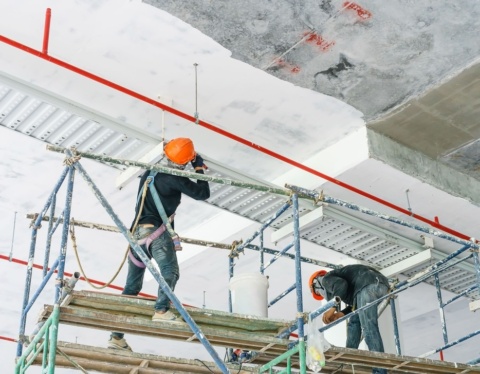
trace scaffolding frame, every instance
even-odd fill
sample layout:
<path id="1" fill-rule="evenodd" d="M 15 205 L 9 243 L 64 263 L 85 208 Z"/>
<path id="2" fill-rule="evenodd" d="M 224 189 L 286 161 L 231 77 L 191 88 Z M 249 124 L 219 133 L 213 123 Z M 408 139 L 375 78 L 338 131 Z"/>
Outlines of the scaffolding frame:
<path id="1" fill-rule="evenodd" d="M 261 273 L 277 259 L 282 256 L 295 259 L 295 287 L 292 286 L 269 303 L 269 307 L 279 301 L 295 288 L 297 297 L 297 319 L 290 327 L 277 336 L 288 337 L 294 330 L 298 331 L 298 339 L 290 344 L 290 350 L 276 359 L 265 365 L 260 370 L 272 372 L 272 368 L 284 359 L 287 359 L 287 368 L 291 368 L 291 357 L 298 353 L 300 372 L 306 373 L 304 324 L 307 316 L 303 310 L 301 275 L 301 262 L 315 263 L 320 266 L 334 268 L 338 265 L 303 258 L 300 253 L 299 197 L 313 200 L 317 202 L 336 204 L 384 219 L 464 245 L 460 249 L 428 268 L 425 272 L 396 285 L 396 289 L 390 294 L 365 307 L 357 309 L 354 313 L 358 313 L 367 307 L 376 305 L 388 297 L 420 283 L 430 277 L 435 276 L 441 309 L 457 299 L 478 288 L 480 284 L 480 270 L 478 254 L 479 247 L 475 241 L 467 241 L 424 227 L 381 214 L 340 200 L 331 198 L 317 192 L 286 184 L 287 189 L 279 189 L 221 178 L 214 178 L 204 175 L 171 169 L 158 165 L 154 166 L 133 161 L 116 159 L 48 145 L 48 149 L 66 154 L 65 167 L 59 179 L 40 214 L 36 218 L 33 227 L 19 332 L 16 373 L 23 373 L 33 361 L 32 357 L 43 352 L 42 366 L 46 372 L 54 374 L 60 304 L 72 286 L 68 287 L 64 278 L 65 259 L 74 183 L 75 171 L 80 174 L 112 219 L 131 247 L 140 257 L 180 314 L 213 359 L 218 368 L 224 373 L 230 373 L 229 369 L 218 355 L 195 322 L 166 283 L 159 271 L 152 264 L 78 160 L 82 157 L 90 158 L 100 161 L 125 165 L 134 165 L 166 173 L 231 185 L 242 188 L 257 189 L 271 193 L 289 196 L 289 201 L 246 241 L 232 250 L 229 262 L 230 270 L 228 275 L 233 276 L 233 256 L 248 248 L 259 250 L 261 261 L 260 269 Z M 57 220 L 50 219 L 45 254 L 44 278 L 38 289 L 30 300 L 33 261 L 35 250 L 37 231 L 48 210 L 52 219 L 55 215 L 57 192 L 67 178 L 67 190 L 64 209 Z M 442 303 L 438 273 L 470 258 L 474 260 L 477 278 L 477 284 L 446 302 Z M 39 330 L 37 334 L 23 354 L 22 347 L 26 342 L 25 333 L 26 320 L 28 312 L 55 271 L 57 274 L 54 307 L 54 312 Z M 263 246 L 263 231 L 277 218 L 289 208 L 293 209 L 293 242 L 280 251 L 266 250 Z M 47 273 L 51 239 L 59 224 L 63 223 L 60 253 Z M 476 331 L 454 342 L 448 343 L 448 337 L 446 333 L 446 321 L 442 317 L 442 327 L 445 345 L 421 356 L 426 356 L 441 351 L 466 340 L 480 333 Z M 312 318 L 316 318 L 326 310 L 339 303 L 340 299 L 334 299 L 309 314 Z M 469 249 L 472 254 L 453 263 L 449 263 L 453 258 Z M 266 267 L 264 263 L 264 253 L 275 253 L 275 257 Z M 323 331 L 334 326 L 352 315 L 348 315 L 321 329 Z M 260 237 L 260 247 L 250 244 L 256 237 Z M 287 252 L 291 248 L 295 249 L 295 254 L 287 257 Z M 395 329 L 396 342 L 399 342 L 398 329 Z M 396 324 L 395 308 L 391 309 Z M 229 307 L 231 313 L 231 296 L 229 296 Z M 398 343 L 396 352 L 400 354 Z"/>

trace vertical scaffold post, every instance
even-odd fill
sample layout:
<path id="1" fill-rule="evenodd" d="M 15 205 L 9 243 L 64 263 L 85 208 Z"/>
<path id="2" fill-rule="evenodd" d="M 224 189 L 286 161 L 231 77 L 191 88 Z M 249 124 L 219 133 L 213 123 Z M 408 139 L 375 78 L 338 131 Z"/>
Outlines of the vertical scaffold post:
<path id="1" fill-rule="evenodd" d="M 263 276 L 265 268 L 264 267 L 264 231 L 261 231 L 259 238 L 260 242 L 260 272 Z"/>
<path id="2" fill-rule="evenodd" d="M 475 268 L 477 283 L 477 289 L 479 293 L 480 291 L 480 266 L 479 249 L 477 248 L 472 248 L 472 255 L 474 260 Z"/>
<path id="3" fill-rule="evenodd" d="M 297 322 L 298 332 L 299 350 L 300 372 L 305 374 L 306 370 L 305 339 L 304 334 L 303 298 L 302 289 L 301 269 L 300 252 L 300 239 L 298 194 L 292 194 L 293 212 L 294 243 L 295 253 L 295 267 L 296 281 L 297 289 L 296 287 L 297 301 Z"/>
<path id="4" fill-rule="evenodd" d="M 74 183 L 75 171 L 74 167 L 70 167 L 67 184 L 67 189 L 64 213 L 62 234 L 61 243 L 61 248 L 59 258 L 59 262 L 55 296 L 55 303 L 59 303 L 60 298 L 62 294 L 65 264 L 66 253 L 68 240 L 68 236 L 70 221 L 71 208 L 73 196 L 73 189 Z"/>
<path id="5" fill-rule="evenodd" d="M 442 296 L 439 274 L 435 274 L 434 279 L 435 279 L 435 283 L 439 308 L 440 318 L 441 322 L 443 339 L 445 344 L 448 344 L 448 338 L 446 322 L 445 317 L 444 306 Z"/>
<path id="6" fill-rule="evenodd" d="M 43 275 L 45 278 L 49 265 L 51 244 L 51 240 L 53 233 L 52 229 L 53 229 L 54 222 L 53 217 L 55 216 L 56 202 L 56 196 L 53 197 L 50 209 L 50 215 L 51 219 L 49 219 L 48 225 L 48 229 L 46 245 L 44 258 L 43 271 Z"/>
<path id="7" fill-rule="evenodd" d="M 234 258 L 230 256 L 228 257 L 229 263 L 229 287 L 228 291 L 229 299 L 229 312 L 232 313 L 233 311 L 233 307 L 232 294 L 230 288 L 230 282 L 233 277 L 234 273 Z"/>
<path id="8" fill-rule="evenodd" d="M 30 248 L 29 252 L 27 269 L 22 310 L 19 332 L 19 336 L 23 336 L 25 333 L 26 317 L 26 313 L 24 313 L 29 301 L 32 277 L 33 264 L 36 245 L 37 231 L 41 224 L 43 216 L 50 206 L 51 203 L 63 183 L 66 176 L 69 170 L 69 167 L 65 167 L 51 194 L 47 200 L 42 210 L 36 219 L 32 227 Z M 19 339 L 17 346 L 17 357 L 22 356 L 23 344 L 22 339 Z"/>
<path id="9" fill-rule="evenodd" d="M 393 324 L 394 334 L 395 344 L 397 355 L 401 355 L 401 349 L 399 332 L 397 318 L 395 299 L 394 297 L 391 297 L 389 302 L 390 302 L 391 311 Z"/>

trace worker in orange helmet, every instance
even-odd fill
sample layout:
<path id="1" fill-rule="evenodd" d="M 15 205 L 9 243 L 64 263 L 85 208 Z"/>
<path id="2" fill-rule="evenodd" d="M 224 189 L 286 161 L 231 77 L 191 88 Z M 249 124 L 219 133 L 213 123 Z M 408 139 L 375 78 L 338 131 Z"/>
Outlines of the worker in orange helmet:
<path id="1" fill-rule="evenodd" d="M 320 270 L 312 274 L 309 281 L 310 289 L 315 300 L 330 300 L 337 296 L 345 303 L 346 307 L 340 311 L 335 307 L 329 309 L 322 315 L 322 320 L 325 324 L 329 324 L 359 308 L 364 306 L 386 295 L 389 289 L 388 279 L 374 268 L 359 264 L 345 266 L 331 271 Z M 384 347 L 378 324 L 377 304 L 351 316 L 348 321 L 346 347 L 357 349 L 361 341 L 362 331 L 369 351 L 384 352 Z M 385 369 L 373 368 L 372 374 L 387 374 Z"/>
<path id="2" fill-rule="evenodd" d="M 134 223 L 132 224 L 133 236 L 141 246 L 147 256 L 155 260 L 165 281 L 173 291 L 180 275 L 175 245 L 151 193 L 148 191 L 143 199 L 140 198 L 146 181 L 149 176 L 153 176 L 153 187 L 150 183 L 149 189 L 155 188 L 172 229 L 174 224 L 173 217 L 181 201 L 181 195 L 184 194 L 196 200 L 207 200 L 210 196 L 209 182 L 200 180 L 194 181 L 186 177 L 168 174 L 160 172 L 152 174 L 148 169 L 140 179 Z M 196 152 L 192 141 L 187 138 L 177 138 L 170 141 L 164 146 L 164 153 L 169 167 L 183 170 L 190 162 L 196 174 L 203 174 L 207 168 L 202 157 Z M 135 296 L 139 294 L 143 285 L 143 280 L 146 266 L 134 252 L 130 250 L 128 260 L 128 271 L 125 288 L 121 294 Z M 159 286 L 152 321 L 184 322 L 169 310 L 171 301 Z M 108 342 L 108 348 L 132 351 L 124 338 L 124 334 L 119 332 L 113 332 Z"/>

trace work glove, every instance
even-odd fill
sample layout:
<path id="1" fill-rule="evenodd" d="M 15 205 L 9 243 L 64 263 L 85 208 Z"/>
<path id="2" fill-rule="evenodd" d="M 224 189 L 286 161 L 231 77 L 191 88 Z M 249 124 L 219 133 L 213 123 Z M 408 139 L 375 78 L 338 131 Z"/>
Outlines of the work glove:
<path id="1" fill-rule="evenodd" d="M 208 168 L 204 163 L 204 161 L 202 157 L 197 153 L 195 158 L 191 161 L 191 164 L 194 169 L 197 167 L 201 167 L 205 169 L 209 169 Z"/>

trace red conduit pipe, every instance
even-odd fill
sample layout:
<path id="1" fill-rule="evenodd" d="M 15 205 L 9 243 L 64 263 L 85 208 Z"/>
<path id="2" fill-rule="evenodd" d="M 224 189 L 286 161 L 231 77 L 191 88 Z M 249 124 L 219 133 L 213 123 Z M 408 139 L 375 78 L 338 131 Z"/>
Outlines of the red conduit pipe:
<path id="1" fill-rule="evenodd" d="M 16 339 L 11 338 L 2 336 L 0 336 L 0 340 L 4 340 L 14 342 L 18 342 L 18 340 Z"/>
<path id="2" fill-rule="evenodd" d="M 12 259 L 11 261 L 9 257 L 4 255 L 0 255 L 0 259 L 6 260 L 12 262 L 23 265 L 28 265 L 28 262 L 21 260 L 13 258 Z M 140 296 L 148 298 L 156 298 L 156 296 L 144 293 L 139 293 L 139 297 Z M 103 285 L 105 283 L 96 280 L 88 279 L 91 283 L 99 285 Z M 123 289 L 124 288 L 114 285 L 110 285 L 107 287 L 114 289 L 122 291 Z M 38 269 L 43 270 L 43 266 L 37 264 L 33 264 L 32 267 Z M 72 273 L 64 272 L 65 276 L 70 277 L 73 275 Z M 83 276 L 78 279 L 85 281 L 85 279 Z M 57 271 L 54 272 L 57 273 Z"/>
<path id="3" fill-rule="evenodd" d="M 44 35 L 42 52 L 45 54 L 48 54 L 49 34 L 50 32 L 51 9 L 49 8 L 47 8 L 45 18 Z"/>
<path id="4" fill-rule="evenodd" d="M 300 163 L 224 130 L 217 127 L 204 121 L 198 120 L 194 117 L 131 90 L 79 68 L 15 41 L 0 35 L 0 41 L 69 70 L 135 98 L 178 116 L 191 122 L 196 123 L 208 129 L 245 145 L 266 154 L 300 169 L 324 179 L 353 192 L 421 221 L 450 234 L 465 240 L 471 240 L 470 236 L 463 234 L 424 217 L 410 212 L 410 211 L 350 185 L 308 167 Z"/>

